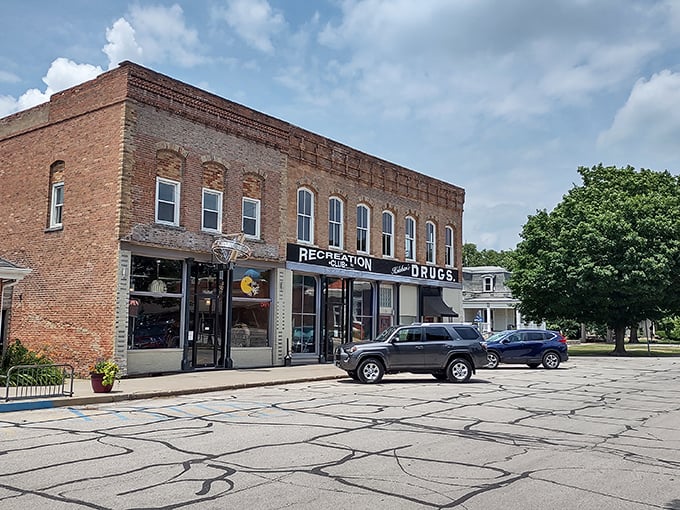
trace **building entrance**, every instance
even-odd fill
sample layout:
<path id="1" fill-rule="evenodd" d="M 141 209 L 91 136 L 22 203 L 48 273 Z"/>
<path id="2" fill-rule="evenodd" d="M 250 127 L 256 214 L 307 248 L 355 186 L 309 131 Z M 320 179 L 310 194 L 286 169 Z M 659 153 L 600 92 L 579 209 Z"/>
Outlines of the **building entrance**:
<path id="1" fill-rule="evenodd" d="M 224 350 L 222 329 L 224 328 L 223 300 L 224 291 L 223 271 L 218 270 L 218 265 L 203 263 L 192 263 L 190 268 L 189 305 L 188 330 L 185 354 L 185 369 L 215 367 L 220 366 L 224 355 Z"/>
<path id="2" fill-rule="evenodd" d="M 329 361 L 333 360 L 335 349 L 342 343 L 349 341 L 347 336 L 349 319 L 348 312 L 349 280 L 345 279 L 329 277 L 322 278 L 323 294 L 323 310 L 322 321 L 323 319 L 320 352 L 320 357 L 321 361 Z"/>

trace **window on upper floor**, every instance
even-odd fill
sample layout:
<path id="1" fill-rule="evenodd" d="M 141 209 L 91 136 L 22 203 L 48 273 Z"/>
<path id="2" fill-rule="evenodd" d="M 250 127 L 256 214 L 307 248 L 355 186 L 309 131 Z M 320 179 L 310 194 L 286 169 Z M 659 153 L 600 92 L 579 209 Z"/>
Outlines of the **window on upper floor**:
<path id="1" fill-rule="evenodd" d="M 483 291 L 486 292 L 492 292 L 494 289 L 494 278 L 491 276 L 485 276 L 483 279 Z"/>
<path id="2" fill-rule="evenodd" d="M 445 266 L 452 266 L 455 264 L 454 251 L 454 244 L 453 227 L 447 226 L 445 230 Z"/>
<path id="3" fill-rule="evenodd" d="M 260 200 L 244 197 L 242 200 L 242 230 L 246 237 L 253 239 L 260 239 L 261 234 L 260 229 Z"/>
<path id="4" fill-rule="evenodd" d="M 394 257 L 394 215 L 388 211 L 384 211 L 382 214 L 382 252 L 383 256 L 390 257 Z"/>
<path id="5" fill-rule="evenodd" d="M 206 231 L 219 233 L 222 229 L 222 192 L 205 188 L 203 188 L 202 205 L 202 230 Z"/>
<path id="6" fill-rule="evenodd" d="M 313 235 L 314 207 L 314 196 L 311 191 L 305 188 L 301 188 L 298 190 L 297 207 L 297 237 L 298 241 L 306 243 L 313 243 L 314 241 Z"/>
<path id="7" fill-rule="evenodd" d="M 329 247 L 334 248 L 343 249 L 343 201 L 336 197 L 331 197 L 329 200 Z"/>
<path id="8" fill-rule="evenodd" d="M 51 194 L 50 221 L 49 226 L 51 228 L 59 228 L 63 226 L 63 216 L 64 194 L 64 182 L 58 182 L 53 184 L 52 183 Z"/>
<path id="9" fill-rule="evenodd" d="M 179 212 L 180 190 L 180 183 L 171 180 L 160 178 L 157 178 L 156 195 L 156 222 L 162 224 L 174 226 L 179 226 Z"/>
<path id="10" fill-rule="evenodd" d="M 436 245 L 435 224 L 428 221 L 426 224 L 426 263 L 436 263 Z"/>
<path id="11" fill-rule="evenodd" d="M 370 247 L 370 210 L 366 205 L 360 204 L 357 207 L 357 252 L 365 253 L 369 253 Z"/>
<path id="12" fill-rule="evenodd" d="M 416 226 L 414 218 L 410 217 L 406 217 L 405 222 L 405 260 L 416 260 L 416 254 L 415 250 L 416 244 Z"/>

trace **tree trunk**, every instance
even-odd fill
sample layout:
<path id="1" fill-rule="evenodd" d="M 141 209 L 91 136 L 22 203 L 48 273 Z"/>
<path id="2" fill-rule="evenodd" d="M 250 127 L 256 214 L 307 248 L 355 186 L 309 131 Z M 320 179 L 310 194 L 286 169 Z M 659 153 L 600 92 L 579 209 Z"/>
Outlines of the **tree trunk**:
<path id="1" fill-rule="evenodd" d="M 630 326 L 629 344 L 639 344 L 638 331 L 638 324 L 635 324 Z"/>
<path id="2" fill-rule="evenodd" d="M 618 325 L 614 327 L 615 346 L 614 351 L 611 353 L 614 354 L 622 355 L 626 353 L 625 346 L 624 347 L 625 329 L 626 329 L 625 325 Z"/>

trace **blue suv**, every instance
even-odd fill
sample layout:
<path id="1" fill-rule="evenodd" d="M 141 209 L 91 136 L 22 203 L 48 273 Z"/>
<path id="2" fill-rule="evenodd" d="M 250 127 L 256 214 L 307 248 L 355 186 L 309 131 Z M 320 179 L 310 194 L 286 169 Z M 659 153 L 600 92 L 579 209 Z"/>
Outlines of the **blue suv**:
<path id="1" fill-rule="evenodd" d="M 496 368 L 500 363 L 517 364 L 526 364 L 532 368 L 536 368 L 541 364 L 547 369 L 555 369 L 563 362 L 568 360 L 568 350 L 566 338 L 558 331 L 534 329 L 521 329 L 519 330 L 508 330 L 496 333 L 486 339 L 488 363 L 485 368 Z"/>

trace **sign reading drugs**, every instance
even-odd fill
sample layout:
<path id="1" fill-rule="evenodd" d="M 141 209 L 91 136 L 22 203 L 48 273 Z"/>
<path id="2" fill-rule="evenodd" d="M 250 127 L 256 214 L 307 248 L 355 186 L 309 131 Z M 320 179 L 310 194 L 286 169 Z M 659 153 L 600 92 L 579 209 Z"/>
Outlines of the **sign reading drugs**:
<path id="1" fill-rule="evenodd" d="M 322 272 L 328 274 L 340 274 L 343 270 L 405 277 L 418 280 L 433 280 L 452 283 L 458 281 L 458 271 L 453 268 L 418 264 L 414 262 L 403 262 L 386 259 L 380 259 L 358 254 L 352 254 L 340 251 L 326 250 L 314 247 L 288 243 L 287 248 L 287 262 L 311 265 L 330 269 Z"/>

